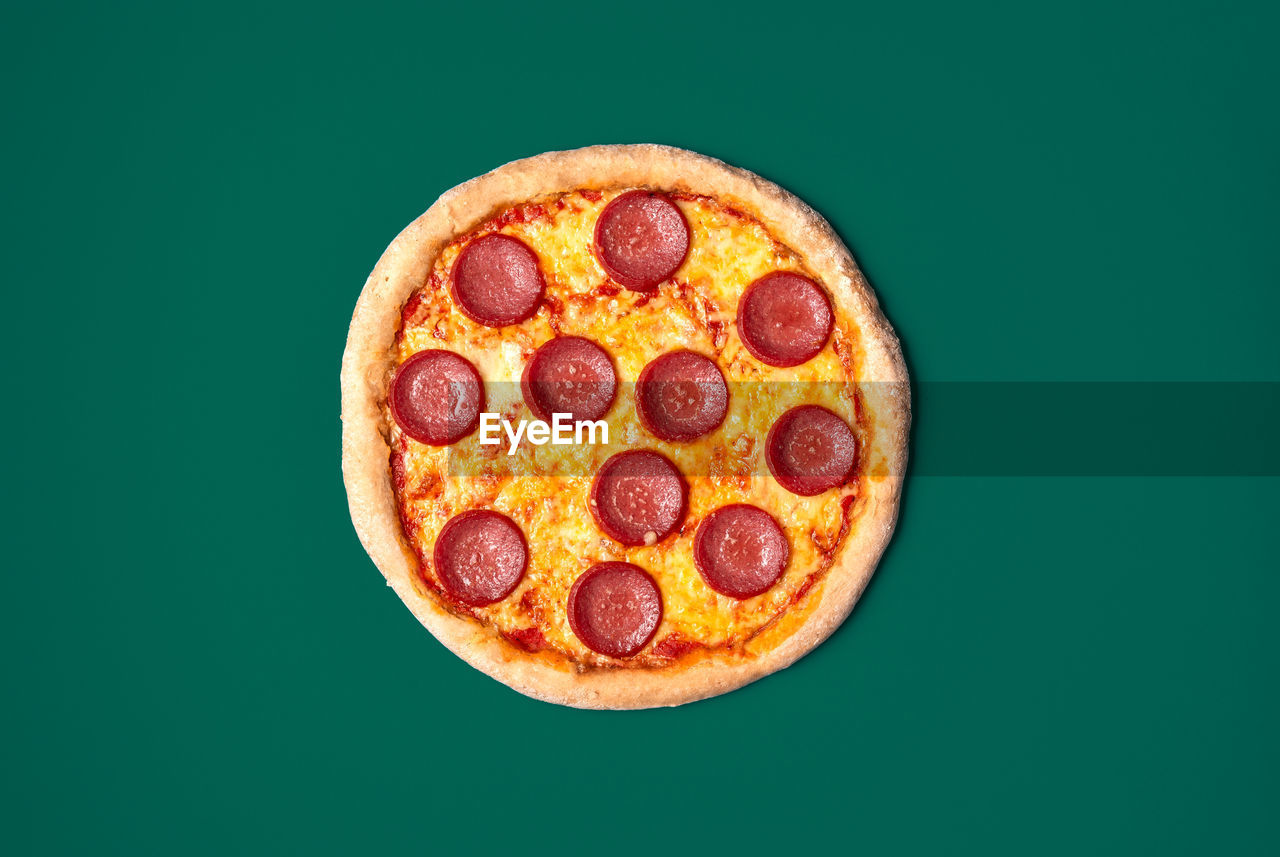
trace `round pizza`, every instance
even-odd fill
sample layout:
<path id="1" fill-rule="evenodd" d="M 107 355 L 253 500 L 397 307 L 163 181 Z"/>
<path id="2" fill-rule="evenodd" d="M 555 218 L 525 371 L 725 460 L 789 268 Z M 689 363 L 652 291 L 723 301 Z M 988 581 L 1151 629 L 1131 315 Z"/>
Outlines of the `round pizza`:
<path id="1" fill-rule="evenodd" d="M 797 198 L 753 174 L 689 151 L 654 145 L 618 145 L 549 153 L 508 164 L 447 192 L 390 244 L 363 288 L 352 320 L 342 366 L 343 470 L 353 522 L 365 549 L 404 603 L 443 644 L 478 669 L 531 697 L 578 707 L 633 708 L 679 704 L 728 691 L 789 665 L 823 641 L 847 617 L 871 576 L 895 526 L 907 451 L 910 391 L 898 342 L 846 247 L 825 220 Z"/>

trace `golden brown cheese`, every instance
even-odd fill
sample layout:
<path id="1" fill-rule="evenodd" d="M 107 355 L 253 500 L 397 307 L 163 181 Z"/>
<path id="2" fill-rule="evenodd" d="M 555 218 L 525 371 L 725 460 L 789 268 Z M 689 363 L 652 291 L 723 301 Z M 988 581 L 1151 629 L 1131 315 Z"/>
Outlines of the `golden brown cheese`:
<path id="1" fill-rule="evenodd" d="M 610 443 L 600 445 L 523 447 L 509 458 L 505 436 L 499 446 L 480 445 L 478 432 L 447 448 L 432 448 L 405 437 L 388 417 L 405 536 L 423 564 L 424 583 L 438 593 L 429 558 L 437 533 L 453 515 L 471 508 L 491 508 L 510 516 L 523 528 L 530 548 L 526 577 L 507 599 L 484 608 L 448 607 L 471 615 L 528 648 L 555 651 L 583 665 L 661 666 L 683 651 L 677 640 L 746 653 L 747 644 L 810 591 L 848 531 L 848 514 L 860 480 L 811 498 L 792 495 L 773 481 L 764 463 L 764 439 L 776 418 L 799 403 L 816 403 L 832 409 L 854 428 L 864 449 L 872 427 L 860 418 L 856 390 L 857 330 L 837 306 L 833 338 L 818 356 L 799 367 L 777 368 L 760 363 L 742 346 L 734 322 L 738 299 L 749 283 L 770 271 L 793 270 L 810 275 L 797 255 L 776 241 L 759 222 L 708 197 L 673 196 L 691 226 L 691 252 L 672 280 L 650 295 L 624 290 L 611 282 L 592 252 L 595 218 L 616 192 L 578 192 L 506 211 L 444 248 L 423 288 L 405 306 L 396 364 L 424 349 L 446 348 L 471 359 L 486 382 L 486 410 L 513 420 L 534 418 L 520 396 L 518 381 L 533 350 L 556 335 L 582 335 L 597 341 L 613 357 L 620 381 L 619 394 L 607 416 Z M 689 510 L 680 532 L 658 545 L 623 548 L 598 530 L 587 506 L 591 477 L 611 454 L 641 446 L 657 450 L 675 462 L 689 482 Z M 574 579 L 596 562 L 629 561 L 651 572 L 662 592 L 665 614 L 651 645 L 624 663 L 592 653 L 571 633 L 565 610 Z M 699 522 L 717 508 L 737 501 L 759 505 L 777 518 L 792 546 L 791 560 L 781 581 L 764 594 L 741 601 L 718 594 L 704 583 L 693 562 L 692 541 Z M 534 319 L 496 330 L 470 321 L 454 307 L 447 288 L 451 266 L 468 240 L 494 230 L 518 237 L 538 254 L 547 286 L 546 296 Z M 635 415 L 632 384 L 647 363 L 665 352 L 688 348 L 715 359 L 730 386 L 729 414 L 717 430 L 689 444 L 663 442 L 645 432 Z"/>

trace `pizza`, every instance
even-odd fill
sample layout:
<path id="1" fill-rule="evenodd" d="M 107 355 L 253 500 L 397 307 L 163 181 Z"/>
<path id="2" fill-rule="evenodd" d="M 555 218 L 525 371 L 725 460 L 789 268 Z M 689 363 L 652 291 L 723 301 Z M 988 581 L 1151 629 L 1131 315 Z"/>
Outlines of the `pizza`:
<path id="1" fill-rule="evenodd" d="M 428 630 L 468 663 L 530 697 L 583 708 L 634 708 L 680 704 L 731 690 L 785 667 L 818 645 L 847 617 L 878 563 L 895 525 L 907 453 L 910 389 L 898 341 L 846 247 L 825 220 L 797 198 L 757 176 L 696 153 L 657 145 L 626 145 L 549 153 L 511 163 L 448 191 L 391 243 L 365 284 L 352 319 L 342 366 L 343 471 L 353 522 L 363 545 L 392 588 Z"/>

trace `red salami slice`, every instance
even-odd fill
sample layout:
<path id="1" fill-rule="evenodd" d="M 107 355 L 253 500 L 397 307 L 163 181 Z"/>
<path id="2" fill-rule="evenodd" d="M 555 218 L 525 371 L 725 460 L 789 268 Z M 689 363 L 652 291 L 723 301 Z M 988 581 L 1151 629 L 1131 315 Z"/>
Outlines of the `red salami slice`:
<path id="1" fill-rule="evenodd" d="M 593 566 L 576 580 L 569 593 L 567 613 L 571 629 L 581 642 L 595 652 L 612 658 L 629 658 L 640 652 L 653 637 L 662 619 L 663 607 L 660 590 L 651 576 L 638 566 L 623 562 L 607 562 Z"/>
<path id="2" fill-rule="evenodd" d="M 737 328 L 744 344 L 751 354 L 764 363 L 779 367 L 795 366 L 807 362 L 821 351 L 831 334 L 834 318 L 829 298 L 822 288 L 806 277 L 790 272 L 774 272 L 757 279 L 743 293 L 738 306 Z"/>
<path id="3" fill-rule="evenodd" d="M 691 441 L 717 428 L 727 413 L 728 389 L 722 374 L 714 362 L 703 355 L 690 351 L 678 351 L 662 355 L 645 366 L 637 380 L 636 405 L 638 415 L 645 428 L 660 439 L 671 441 Z"/>
<path id="4" fill-rule="evenodd" d="M 397 425 L 410 437 L 422 443 L 438 446 L 451 444 L 470 434 L 477 426 L 484 399 L 483 386 L 478 372 L 470 362 L 453 352 L 442 350 L 427 350 L 415 354 L 400 367 L 390 385 L 389 405 Z"/>
<path id="5" fill-rule="evenodd" d="M 534 315 L 543 296 L 545 285 L 536 254 L 519 239 L 501 233 L 492 233 L 473 240 L 465 247 L 454 264 L 451 283 L 451 294 L 460 311 L 477 323 L 491 327 L 501 327 L 526 320 Z"/>
<path id="6" fill-rule="evenodd" d="M 551 422 L 554 413 L 570 413 L 574 421 L 601 419 L 610 407 L 616 394 L 617 376 L 608 354 L 593 341 L 579 337 L 557 337 L 540 346 L 526 365 L 521 382 L 523 397 L 538 419 Z"/>
<path id="7" fill-rule="evenodd" d="M 486 510 L 470 510 L 457 515 L 445 524 L 436 541 L 433 553 L 435 573 L 448 595 L 468 605 L 478 607 L 501 601 L 512 593 L 524 575 L 527 563 L 527 548 L 523 532 L 510 518 L 498 512 Z"/>
<path id="8" fill-rule="evenodd" d="M 699 573 L 710 587 L 720 593 L 736 599 L 743 599 L 759 595 L 771 588 L 782 576 L 790 557 L 790 546 L 783 532 L 772 516 L 754 505 L 734 504 L 722 507 L 707 517 L 698 528 L 694 542 L 694 560 Z"/>
<path id="9" fill-rule="evenodd" d="M 596 476 L 591 489 L 591 511 L 600 529 L 616 541 L 628 546 L 653 545 L 675 532 L 683 519 L 686 508 L 686 484 L 675 465 L 662 455 L 648 450 L 633 450 L 614 455 L 607 460 Z"/>
<path id="10" fill-rule="evenodd" d="M 689 227 L 679 207 L 668 198 L 656 192 L 637 190 L 619 195 L 607 205 L 598 218 L 594 238 L 596 256 L 608 275 L 617 283 L 632 290 L 651 291 L 677 271 L 687 255 L 690 243 Z"/>
<path id="11" fill-rule="evenodd" d="M 856 437 L 848 425 L 834 413 L 817 405 L 804 405 L 788 410 L 774 425 L 766 438 L 766 459 L 769 470 L 786 490 L 801 496 L 811 496 L 844 484 L 852 475 L 857 462 L 858 449 Z"/>

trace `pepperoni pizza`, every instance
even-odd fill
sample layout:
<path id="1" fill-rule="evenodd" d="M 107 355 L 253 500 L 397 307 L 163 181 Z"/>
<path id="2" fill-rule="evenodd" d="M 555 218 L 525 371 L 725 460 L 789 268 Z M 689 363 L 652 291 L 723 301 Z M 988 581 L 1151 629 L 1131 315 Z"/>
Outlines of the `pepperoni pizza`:
<path id="1" fill-rule="evenodd" d="M 822 218 L 792 195 L 748 172 L 678 148 L 643 145 L 594 147 L 519 160 L 447 192 L 390 245 L 365 285 L 352 321 L 342 367 L 343 471 L 356 532 L 389 583 L 422 623 L 467 662 L 529 696 L 584 708 L 632 708 L 678 704 L 731 690 L 788 665 L 823 641 L 849 614 L 893 532 L 906 457 L 910 394 L 898 342 L 845 246 Z M 548 447 L 511 426 L 564 419 L 581 429 L 573 443 Z M 512 444 L 494 443 L 490 421 L 502 424 Z"/>

